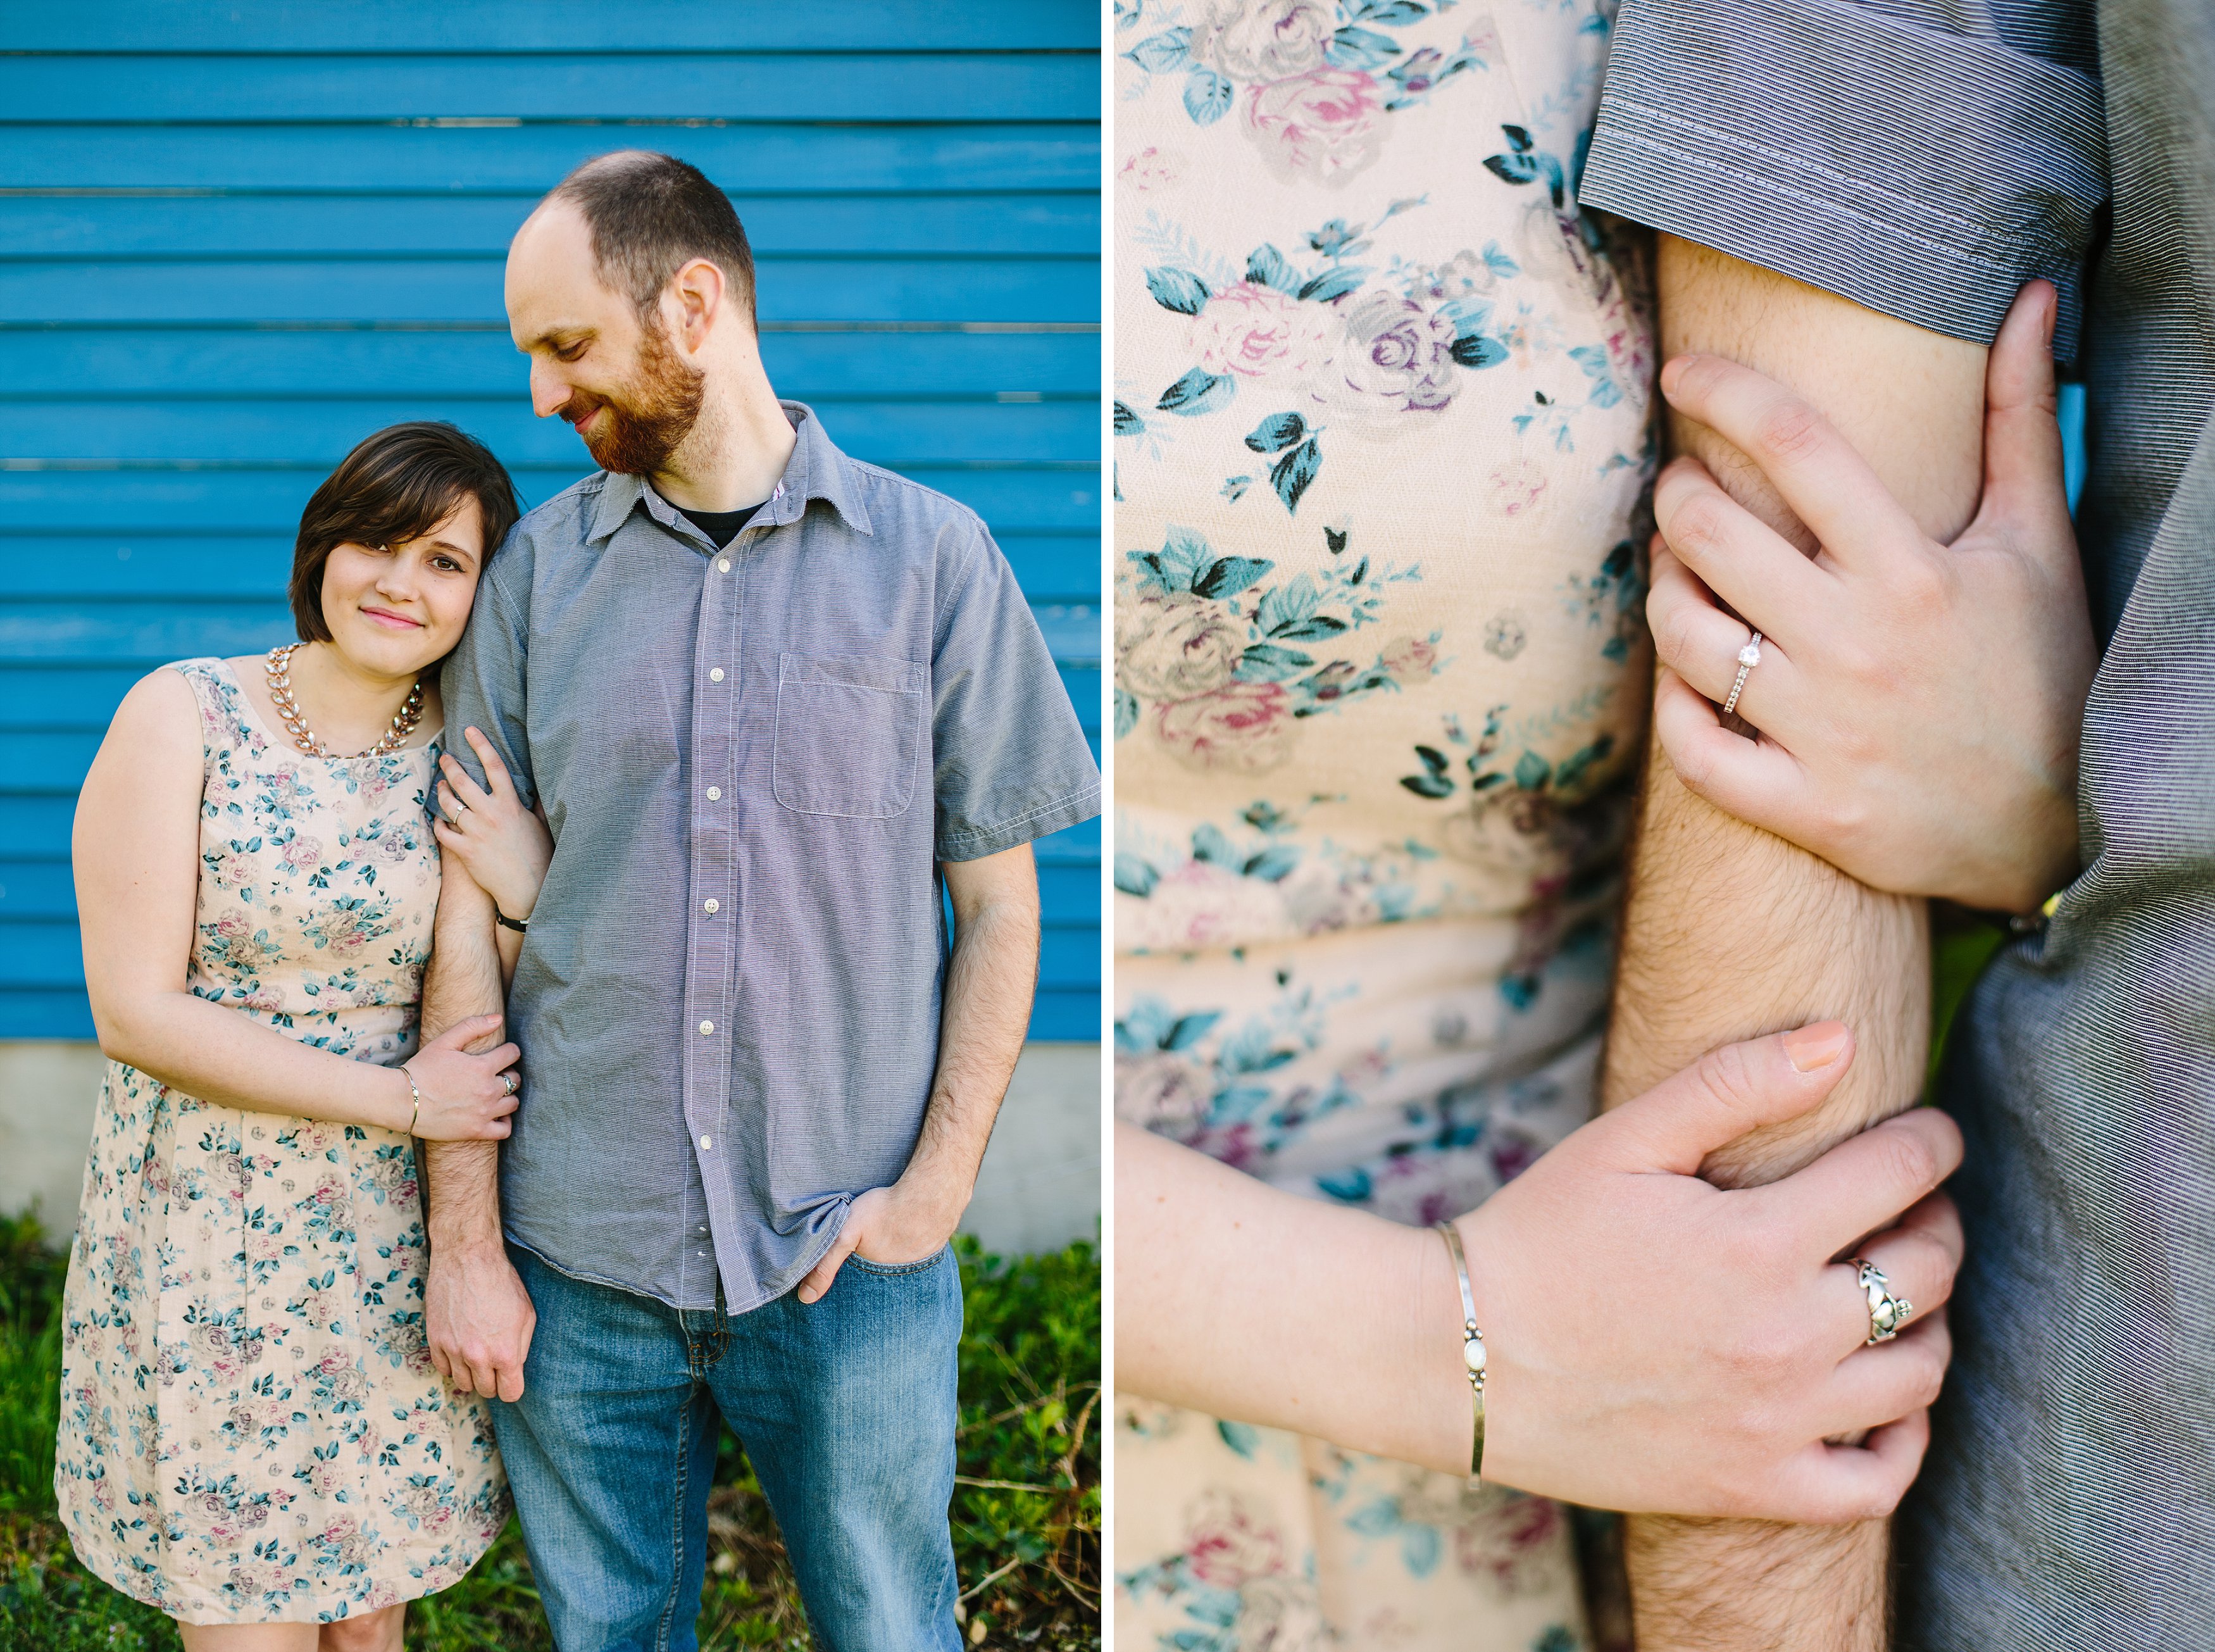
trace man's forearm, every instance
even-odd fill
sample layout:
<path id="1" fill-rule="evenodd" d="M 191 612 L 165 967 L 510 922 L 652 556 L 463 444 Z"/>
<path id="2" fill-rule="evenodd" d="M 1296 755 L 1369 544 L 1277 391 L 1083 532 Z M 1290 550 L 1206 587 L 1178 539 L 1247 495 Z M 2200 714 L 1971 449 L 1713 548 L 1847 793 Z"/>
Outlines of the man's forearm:
<path id="1" fill-rule="evenodd" d="M 959 922 L 943 992 L 940 1046 L 932 1090 L 917 1142 L 903 1180 L 960 1207 L 966 1205 L 1027 1032 L 1036 980 L 1040 928 L 1035 906 L 1011 901 L 990 903 Z"/>
<path id="2" fill-rule="evenodd" d="M 1657 748 L 1652 753 L 1632 871 L 1602 1100 L 1613 1106 L 1720 1042 L 1832 1016 L 1855 1029 L 1858 1053 L 1850 1075 L 1824 1108 L 1784 1129 L 1746 1138 L 1709 1160 L 1711 1178 L 1737 1185 L 1774 1180 L 1807 1163 L 1825 1147 L 1912 1103 L 1918 1090 L 1928 1035 L 1928 936 L 1923 902 L 1876 894 L 1811 855 L 1717 812 L 1684 787 Z M 1973 514 L 1978 491 L 1984 354 L 1696 247 L 1665 239 L 1661 267 L 1665 356 L 1695 349 L 1729 356 L 1782 380 L 1822 408 L 1929 531 L 1949 538 Z M 1699 1649 L 1872 1652 L 1887 1645 L 1886 1523 L 1828 1528 L 1643 1518 L 1631 1521 L 1627 1547 L 1642 1652 Z M 1678 420 L 1671 431 L 1677 451 L 1695 453 L 1742 504 L 1804 544 L 1809 537 L 1757 470 L 1712 432 Z"/>
<path id="3" fill-rule="evenodd" d="M 426 1041 L 472 1016 L 503 1012 L 504 1005 L 492 902 L 481 888 L 449 858 L 445 872 L 434 928 L 434 945 L 424 986 L 421 1031 Z M 492 1140 L 425 1142 L 426 1225 L 433 1250 L 501 1244 L 497 1177 L 499 1144 Z M 472 1050 L 491 1048 L 504 1041 L 504 1030 L 494 1030 L 474 1042 Z"/>

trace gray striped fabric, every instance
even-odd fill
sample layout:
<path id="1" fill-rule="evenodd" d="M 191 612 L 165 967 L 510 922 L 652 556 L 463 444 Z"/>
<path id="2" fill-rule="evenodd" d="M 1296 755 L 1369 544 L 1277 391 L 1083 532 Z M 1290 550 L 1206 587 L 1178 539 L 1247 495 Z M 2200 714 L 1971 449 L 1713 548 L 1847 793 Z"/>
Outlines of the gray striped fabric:
<path id="1" fill-rule="evenodd" d="M 2021 279 L 2087 252 L 2098 200 L 2111 196 L 2112 224 L 2080 279 L 2089 468 L 2078 526 L 2103 658 L 2085 715 L 2081 811 L 2086 865 L 2044 933 L 2005 952 L 1965 1008 L 1941 1090 L 1970 1143 L 1958 1184 L 1971 1245 L 1954 1313 L 1957 1352 L 1926 1470 L 1899 1525 L 1902 1646 L 1932 1652 L 2033 1649 L 2112 1652 L 2215 1647 L 2215 8 L 2200 0 L 1978 6 L 1975 0 L 1887 0 L 1869 5 L 1628 1 L 1581 199 L 1959 336 L 1987 340 Z M 1889 224 L 1874 221 L 1872 202 L 1898 199 Z"/>

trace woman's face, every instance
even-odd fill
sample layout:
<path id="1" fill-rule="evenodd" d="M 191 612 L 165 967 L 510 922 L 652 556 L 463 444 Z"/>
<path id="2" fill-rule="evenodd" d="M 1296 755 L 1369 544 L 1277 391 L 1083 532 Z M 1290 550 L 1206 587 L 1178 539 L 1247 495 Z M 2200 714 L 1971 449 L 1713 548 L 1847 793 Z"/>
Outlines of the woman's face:
<path id="1" fill-rule="evenodd" d="M 359 670 L 394 678 L 413 678 L 457 646 L 471 609 L 483 558 L 479 507 L 474 497 L 467 497 L 455 511 L 415 539 L 379 546 L 347 542 L 333 548 L 326 562 L 322 589 L 322 612 L 334 647 Z"/>

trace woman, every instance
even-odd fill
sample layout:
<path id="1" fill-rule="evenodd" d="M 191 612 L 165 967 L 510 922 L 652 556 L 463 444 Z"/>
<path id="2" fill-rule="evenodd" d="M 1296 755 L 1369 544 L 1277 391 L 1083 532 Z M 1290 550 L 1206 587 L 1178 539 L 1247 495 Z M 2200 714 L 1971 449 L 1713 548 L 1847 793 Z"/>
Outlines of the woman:
<path id="1" fill-rule="evenodd" d="M 107 1067 L 66 1288 L 57 1498 L 79 1557 L 100 1577 L 177 1618 L 190 1652 L 395 1652 L 408 1600 L 457 1580 L 500 1532 L 509 1506 L 483 1401 L 454 1394 L 433 1370 L 423 1330 L 424 1231 L 414 1139 L 500 1139 L 518 1102 L 515 1046 L 466 1053 L 498 1018 L 474 1019 L 418 1047 L 418 999 L 439 884 L 439 838 L 477 864 L 515 915 L 527 912 L 549 852 L 543 827 L 504 797 L 467 836 L 433 824 L 433 770 L 444 758 L 436 666 L 462 636 L 482 568 L 520 513 L 511 481 L 492 453 L 449 424 L 397 425 L 365 439 L 313 495 L 302 518 L 290 591 L 300 642 L 256 657 L 187 660 L 150 674 L 126 696 L 82 789 L 72 845 L 89 991 Z"/>

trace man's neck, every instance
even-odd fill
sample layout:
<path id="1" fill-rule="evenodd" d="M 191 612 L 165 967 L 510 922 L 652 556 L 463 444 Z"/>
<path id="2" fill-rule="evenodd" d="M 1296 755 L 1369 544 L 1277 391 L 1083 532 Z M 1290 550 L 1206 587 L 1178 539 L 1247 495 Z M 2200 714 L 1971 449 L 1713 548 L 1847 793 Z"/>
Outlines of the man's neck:
<path id="1" fill-rule="evenodd" d="M 787 466 L 798 437 L 765 377 L 756 365 L 751 372 L 739 373 L 720 396 L 711 385 L 696 423 L 664 468 L 647 478 L 660 495 L 678 508 L 720 513 L 760 503 L 770 497 Z"/>

